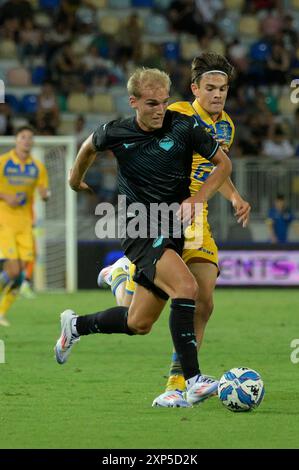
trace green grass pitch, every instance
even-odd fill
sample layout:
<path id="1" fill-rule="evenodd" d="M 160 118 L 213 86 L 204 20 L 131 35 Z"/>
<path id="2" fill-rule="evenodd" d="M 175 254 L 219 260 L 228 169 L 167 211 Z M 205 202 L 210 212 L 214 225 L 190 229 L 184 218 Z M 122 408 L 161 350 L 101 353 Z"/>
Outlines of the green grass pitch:
<path id="1" fill-rule="evenodd" d="M 144 449 L 261 448 L 299 448 L 299 365 L 290 361 L 292 339 L 299 338 L 298 307 L 298 293 L 294 290 L 243 290 L 217 290 L 215 297 L 215 310 L 207 329 L 200 357 L 202 372 L 220 377 L 224 371 L 236 366 L 246 366 L 255 369 L 261 374 L 265 384 L 265 398 L 258 410 L 248 413 L 234 413 L 227 411 L 216 397 L 197 407 L 186 409 L 160 409 L 151 407 L 152 400 L 163 390 L 169 363 L 171 348 L 168 327 L 168 309 L 166 308 L 150 335 L 142 337 L 128 337 L 120 335 L 95 335 L 83 338 L 74 348 L 67 364 L 60 366 L 54 360 L 53 347 L 59 334 L 59 313 L 66 308 L 74 308 L 80 314 L 91 313 L 113 305 L 113 298 L 109 292 L 82 292 L 71 295 L 63 294 L 44 294 L 33 300 L 18 299 L 8 316 L 12 324 L 10 328 L 0 327 L 0 338 L 5 344 L 5 363 L 0 364 L 0 448 L 55 448 Z"/>

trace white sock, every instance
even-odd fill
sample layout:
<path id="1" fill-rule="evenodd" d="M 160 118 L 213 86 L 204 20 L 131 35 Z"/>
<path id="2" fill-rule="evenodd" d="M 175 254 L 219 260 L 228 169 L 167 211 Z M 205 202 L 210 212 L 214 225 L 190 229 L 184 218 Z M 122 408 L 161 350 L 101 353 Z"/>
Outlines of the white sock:
<path id="1" fill-rule="evenodd" d="M 194 376 L 187 380 L 186 381 L 186 385 L 187 391 L 198 381 L 201 376 L 201 374 L 198 374 Z"/>

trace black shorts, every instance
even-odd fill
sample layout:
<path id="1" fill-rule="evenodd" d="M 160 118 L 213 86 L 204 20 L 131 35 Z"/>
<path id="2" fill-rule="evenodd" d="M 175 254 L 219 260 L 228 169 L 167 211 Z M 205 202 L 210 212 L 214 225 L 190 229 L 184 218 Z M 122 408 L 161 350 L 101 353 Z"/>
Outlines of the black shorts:
<path id="1" fill-rule="evenodd" d="M 167 300 L 169 296 L 161 289 L 154 284 L 154 280 L 156 271 L 156 264 L 163 254 L 166 248 L 171 248 L 181 256 L 182 254 L 184 243 L 184 237 L 180 238 L 169 238 L 160 237 L 156 238 L 135 238 L 137 239 L 127 238 L 122 240 L 122 246 L 126 255 L 130 261 L 136 265 L 136 269 L 134 279 L 135 282 L 151 291 L 164 300 Z"/>

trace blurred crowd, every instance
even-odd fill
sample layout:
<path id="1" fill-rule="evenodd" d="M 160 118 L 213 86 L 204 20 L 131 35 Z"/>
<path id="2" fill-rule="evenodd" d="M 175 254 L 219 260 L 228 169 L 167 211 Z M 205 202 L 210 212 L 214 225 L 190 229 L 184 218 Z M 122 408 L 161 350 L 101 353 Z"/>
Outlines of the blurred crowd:
<path id="1" fill-rule="evenodd" d="M 299 78 L 299 3 L 294 0 L 11 0 L 0 0 L 0 78 L 4 80 L 6 88 L 6 102 L 0 105 L 0 135 L 10 135 L 16 126 L 28 121 L 35 126 L 39 135 L 77 135 L 78 146 L 99 122 L 130 113 L 125 87 L 128 76 L 137 65 L 161 68 L 169 73 L 173 84 L 172 91 L 173 100 L 193 100 L 190 88 L 190 65 L 193 57 L 204 51 L 213 51 L 226 55 L 236 68 L 235 80 L 230 89 L 226 109 L 236 123 L 236 141 L 231 153 L 233 159 L 245 156 L 266 157 L 278 160 L 299 156 L 299 108 L 290 98 L 292 91 L 295 98 L 299 95 L 291 86 L 292 80 Z M 104 183 L 102 198 L 110 198 L 115 190 L 115 167 L 113 159 L 108 154 L 101 167 Z"/>

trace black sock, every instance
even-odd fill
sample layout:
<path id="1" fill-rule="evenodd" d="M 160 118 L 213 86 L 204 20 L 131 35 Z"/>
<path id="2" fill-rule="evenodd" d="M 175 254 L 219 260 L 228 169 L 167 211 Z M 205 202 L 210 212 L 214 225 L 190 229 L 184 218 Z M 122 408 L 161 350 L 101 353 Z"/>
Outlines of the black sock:
<path id="1" fill-rule="evenodd" d="M 173 341 L 173 343 L 183 370 L 184 376 L 186 380 L 200 373 L 198 362 L 196 337 L 194 330 L 194 318 L 195 302 L 191 299 L 173 299 L 171 305 L 171 311 L 169 321 L 169 325 Z"/>
<path id="2" fill-rule="evenodd" d="M 77 318 L 76 327 L 79 335 L 87 335 L 95 333 L 102 333 L 106 334 L 117 333 L 122 333 L 131 335 L 135 334 L 127 327 L 127 321 L 128 307 L 123 307 L 118 306 L 111 308 L 104 311 L 88 315 L 80 316 Z"/>

